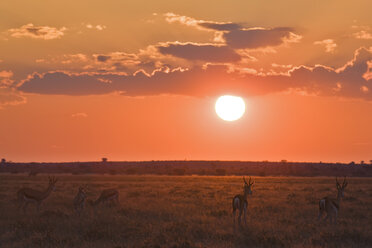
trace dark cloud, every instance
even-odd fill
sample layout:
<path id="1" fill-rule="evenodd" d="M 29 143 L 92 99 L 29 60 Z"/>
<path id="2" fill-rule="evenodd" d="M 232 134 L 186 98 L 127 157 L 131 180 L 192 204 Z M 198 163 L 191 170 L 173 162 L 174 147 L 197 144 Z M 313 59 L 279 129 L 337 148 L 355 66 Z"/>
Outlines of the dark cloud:
<path id="1" fill-rule="evenodd" d="M 233 48 L 238 49 L 243 49 L 247 48 L 252 49 L 263 47 L 272 46 L 277 46 L 283 43 L 285 38 L 289 38 L 293 30 L 290 28 L 274 28 L 272 29 L 258 29 L 236 30 L 232 30 L 223 34 L 223 37 L 226 42 L 226 44 Z"/>
<path id="2" fill-rule="evenodd" d="M 286 27 L 268 28 L 262 28 L 258 27 L 248 28 L 245 26 L 237 23 L 227 22 L 219 22 L 199 20 L 191 17 L 178 15 L 173 13 L 166 13 L 165 15 L 166 19 L 169 23 L 178 22 L 184 25 L 191 26 L 203 30 L 209 30 L 217 32 L 215 35 L 221 35 L 226 45 L 234 49 L 253 49 L 271 46 L 277 46 L 287 41 L 297 42 L 302 36 L 295 34 L 293 28 Z"/>
<path id="3" fill-rule="evenodd" d="M 101 62 L 105 62 L 111 58 L 111 56 L 103 55 L 100 55 L 96 56 L 97 61 Z"/>
<path id="4" fill-rule="evenodd" d="M 207 22 L 199 22 L 197 25 L 203 28 L 210 29 L 218 31 L 228 31 L 241 29 L 243 27 L 239 24 L 235 23 L 225 23 Z"/>
<path id="5" fill-rule="evenodd" d="M 251 75 L 247 75 L 243 76 L 237 73 L 228 73 L 226 66 L 210 66 L 206 69 L 196 68 L 189 70 L 175 70 L 170 72 L 167 70 L 157 72 L 152 75 L 148 75 L 144 72 L 140 71 L 133 75 L 123 75 L 110 73 L 100 74 L 70 74 L 66 72 L 53 72 L 42 75 L 35 74 L 24 81 L 19 90 L 30 93 L 71 95 L 81 95 L 104 94 L 112 92 L 123 92 L 124 95 L 133 96 L 159 95 L 166 94 L 197 96 L 208 96 L 231 93 L 249 95 L 258 95 L 280 90 L 284 90 L 286 87 L 278 83 L 276 78 L 280 79 L 280 77 L 272 76 L 270 81 L 265 79 L 267 78 Z"/>
<path id="6" fill-rule="evenodd" d="M 309 68 L 303 66 L 292 70 L 290 74 L 291 78 L 297 82 L 305 90 L 310 93 L 313 93 L 328 96 L 332 95 L 337 96 L 357 98 L 372 100 L 372 79 L 366 79 L 364 75 L 369 71 L 368 62 L 372 60 L 372 51 L 365 48 L 360 48 L 355 53 L 353 60 L 352 60 L 344 66 L 335 70 L 335 69 L 319 65 L 313 68 Z"/>
<path id="7" fill-rule="evenodd" d="M 337 69 L 329 68 L 324 66 L 308 67 L 303 66 L 292 69 L 288 75 L 276 75 L 244 74 L 237 72 L 229 72 L 225 66 L 210 66 L 205 69 L 195 68 L 188 70 L 164 70 L 148 75 L 143 72 L 139 72 L 132 75 L 123 75 L 110 73 L 102 74 L 95 73 L 91 74 L 71 74 L 64 72 L 53 72 L 42 75 L 36 74 L 24 81 L 19 90 L 26 92 L 45 94 L 83 95 L 98 94 L 104 94 L 112 92 L 121 92 L 125 95 L 132 96 L 139 96 L 169 94 L 196 96 L 213 96 L 223 94 L 234 94 L 246 96 L 259 95 L 290 90 L 296 90 L 318 95 L 358 98 L 372 101 L 372 89 L 368 88 L 372 83 L 372 79 L 367 79 L 363 76 L 368 70 L 368 61 L 372 61 L 372 51 L 362 48 L 357 50 L 354 59 L 341 68 Z"/>
<path id="8" fill-rule="evenodd" d="M 177 57 L 190 60 L 198 60 L 212 62 L 235 62 L 240 60 L 242 58 L 234 50 L 226 46 L 221 46 L 212 44 L 208 44 L 186 43 L 185 44 L 179 43 L 168 43 L 163 46 L 157 46 L 160 53 Z"/>
<path id="9" fill-rule="evenodd" d="M 63 72 L 51 72 L 43 75 L 34 74 L 22 84 L 19 88 L 19 90 L 30 93 L 49 94 L 76 95 L 87 95 L 104 94 L 109 93 L 113 91 L 109 86 L 108 82 L 97 74 L 71 74 Z"/>

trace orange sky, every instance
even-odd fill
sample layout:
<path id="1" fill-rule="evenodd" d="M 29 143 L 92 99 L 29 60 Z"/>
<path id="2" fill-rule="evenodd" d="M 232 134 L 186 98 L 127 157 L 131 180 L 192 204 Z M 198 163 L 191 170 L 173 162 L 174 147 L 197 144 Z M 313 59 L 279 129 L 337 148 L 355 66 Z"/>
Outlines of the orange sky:
<path id="1" fill-rule="evenodd" d="M 102 156 L 113 160 L 166 160 L 170 159 L 247 160 L 271 160 L 348 162 L 372 159 L 372 32 L 371 1 L 277 1 L 145 1 L 48 1 L 0 1 L 0 156 L 13 161 L 70 161 L 99 160 Z M 214 110 L 214 103 L 219 95 L 232 94 L 243 97 L 247 104 L 246 114 L 236 122 L 226 122 L 218 118 Z"/>

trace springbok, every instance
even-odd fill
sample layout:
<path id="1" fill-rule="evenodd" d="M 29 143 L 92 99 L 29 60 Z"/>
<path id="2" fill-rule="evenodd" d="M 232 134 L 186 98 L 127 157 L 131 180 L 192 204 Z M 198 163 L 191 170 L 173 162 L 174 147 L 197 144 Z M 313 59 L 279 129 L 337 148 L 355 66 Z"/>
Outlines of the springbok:
<path id="1" fill-rule="evenodd" d="M 112 202 L 118 205 L 119 203 L 119 194 L 118 190 L 114 189 L 106 189 L 102 191 L 99 197 L 96 201 L 89 201 L 90 205 L 94 207 L 100 204 L 106 204 Z"/>
<path id="2" fill-rule="evenodd" d="M 55 191 L 55 185 L 58 180 L 54 177 L 49 177 L 49 184 L 47 188 L 43 191 L 41 191 L 25 187 L 20 189 L 17 193 L 19 205 L 19 210 L 23 205 L 23 211 L 26 212 L 26 209 L 29 203 L 35 203 L 37 208 L 38 213 L 39 212 L 41 203 L 49 196 L 52 191 Z"/>
<path id="3" fill-rule="evenodd" d="M 338 191 L 337 195 L 337 199 L 335 200 L 329 197 L 325 197 L 320 200 L 319 203 L 319 211 L 318 220 L 320 220 L 324 212 L 328 213 L 327 214 L 326 218 L 324 218 L 324 222 L 325 221 L 329 218 L 331 224 L 333 219 L 335 224 L 336 223 L 338 214 L 340 207 L 341 200 L 344 196 L 344 191 L 346 187 L 348 184 L 346 181 L 346 177 L 345 177 L 341 187 L 339 183 L 337 177 L 336 178 L 336 186 Z"/>
<path id="4" fill-rule="evenodd" d="M 78 192 L 74 199 L 73 204 L 75 212 L 80 216 L 81 212 L 84 210 L 86 197 L 86 193 L 84 188 L 83 187 L 79 187 Z"/>
<path id="5" fill-rule="evenodd" d="M 236 212 L 237 208 L 239 210 L 239 214 L 238 219 L 239 227 L 241 224 L 241 218 L 243 212 L 244 214 L 244 221 L 246 226 L 246 211 L 248 206 L 248 202 L 247 199 L 248 195 L 252 195 L 252 187 L 254 183 L 254 181 L 253 183 L 250 176 L 248 184 L 245 179 L 245 177 L 243 177 L 244 183 L 244 193 L 243 195 L 241 194 L 234 196 L 233 200 L 232 201 L 233 212 L 234 224 L 234 230 L 235 228 L 235 220 Z"/>

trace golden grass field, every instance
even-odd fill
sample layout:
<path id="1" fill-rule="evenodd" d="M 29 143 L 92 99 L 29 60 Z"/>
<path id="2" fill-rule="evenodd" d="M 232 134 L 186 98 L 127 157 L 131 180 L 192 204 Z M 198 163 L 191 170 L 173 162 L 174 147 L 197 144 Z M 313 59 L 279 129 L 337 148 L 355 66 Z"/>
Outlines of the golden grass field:
<path id="1" fill-rule="evenodd" d="M 247 226 L 239 231 L 234 232 L 231 201 L 233 196 L 243 191 L 243 181 L 241 177 L 231 176 L 154 176 L 58 175 L 57 189 L 43 203 L 38 214 L 34 205 L 30 205 L 26 214 L 16 208 L 15 200 L 17 190 L 24 186 L 43 189 L 48 185 L 47 175 L 36 176 L 1 174 L 0 179 L 0 247 L 160 247 L 318 247 L 372 247 L 372 178 L 350 178 L 342 203 L 337 225 L 317 221 L 319 199 L 327 195 L 336 196 L 335 178 L 265 177 L 256 177 L 252 195 L 248 199 Z M 80 217 L 73 212 L 72 201 L 80 185 L 87 185 L 88 199 L 96 199 L 102 189 L 117 188 L 120 193 L 120 207 L 101 206 L 94 215 L 89 205 Z"/>

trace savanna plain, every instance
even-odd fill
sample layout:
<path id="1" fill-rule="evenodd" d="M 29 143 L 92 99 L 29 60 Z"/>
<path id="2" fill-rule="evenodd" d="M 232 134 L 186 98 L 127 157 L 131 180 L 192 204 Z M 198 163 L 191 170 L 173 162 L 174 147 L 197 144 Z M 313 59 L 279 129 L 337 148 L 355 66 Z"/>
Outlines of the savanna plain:
<path id="1" fill-rule="evenodd" d="M 43 190 L 48 186 L 48 176 L 43 174 L 32 176 L 24 174 L 1 174 L 0 179 L 0 247 L 153 247 L 302 247 L 372 247 L 372 178 L 347 178 L 348 185 L 341 203 L 339 216 L 336 224 L 317 221 L 319 199 L 328 195 L 336 198 L 337 191 L 334 177 L 256 177 L 252 195 L 248 195 L 247 224 L 233 230 L 232 199 L 234 195 L 243 193 L 243 177 L 233 176 L 161 176 L 139 175 L 79 175 L 57 174 L 56 190 L 42 203 L 39 213 L 34 205 L 29 205 L 26 214 L 17 208 L 16 195 L 19 188 L 28 187 Z M 85 186 L 88 199 L 96 200 L 103 189 L 116 188 L 120 193 L 119 205 L 103 205 L 93 209 L 88 203 L 80 216 L 73 211 L 73 200 L 80 186 Z"/>

